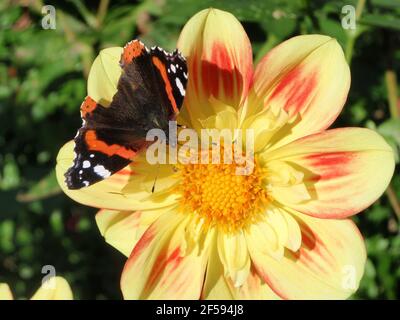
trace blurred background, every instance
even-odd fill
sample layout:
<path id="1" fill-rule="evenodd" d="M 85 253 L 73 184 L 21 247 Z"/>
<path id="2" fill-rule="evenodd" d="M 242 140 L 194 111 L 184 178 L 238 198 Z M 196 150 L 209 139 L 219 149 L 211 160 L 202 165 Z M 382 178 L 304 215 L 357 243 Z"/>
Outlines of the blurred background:
<path id="1" fill-rule="evenodd" d="M 400 0 L 337 1 L 275 0 L 236 0 L 202 1 L 197 0 L 91 1 L 76 0 L 64 1 L 19 1 L 2 0 L 0 6 L 0 281 L 8 283 L 16 298 L 29 298 L 40 284 L 43 265 L 54 265 L 58 274 L 68 278 L 77 299 L 120 299 L 119 280 L 125 258 L 102 240 L 94 220 L 95 210 L 75 203 L 61 192 L 56 182 L 54 170 L 57 152 L 64 143 L 73 137 L 80 124 L 79 107 L 86 94 L 86 80 L 92 62 L 101 49 L 110 46 L 122 46 L 131 39 L 139 37 L 149 46 L 159 45 L 167 49 L 173 49 L 182 26 L 197 11 L 211 6 L 229 11 L 240 19 L 252 42 L 255 62 L 280 41 L 299 34 L 319 33 L 335 37 L 343 47 L 352 72 L 352 85 L 346 106 L 335 126 L 355 126 L 368 127 L 379 131 L 395 149 L 397 160 L 400 143 L 399 90 L 396 75 L 400 76 Z M 365 237 L 368 251 L 368 260 L 360 288 L 353 299 L 395 299 L 400 297 L 400 235 L 399 231 L 400 211 L 400 181 L 398 167 L 388 191 L 367 210 L 354 218 Z M 46 4 L 56 8 L 56 29 L 42 29 L 42 19 L 48 13 L 41 8 Z M 357 19 L 356 30 L 343 28 L 342 19 L 345 27 L 351 27 L 351 21 L 346 20 L 351 11 L 346 5 L 353 5 Z"/>

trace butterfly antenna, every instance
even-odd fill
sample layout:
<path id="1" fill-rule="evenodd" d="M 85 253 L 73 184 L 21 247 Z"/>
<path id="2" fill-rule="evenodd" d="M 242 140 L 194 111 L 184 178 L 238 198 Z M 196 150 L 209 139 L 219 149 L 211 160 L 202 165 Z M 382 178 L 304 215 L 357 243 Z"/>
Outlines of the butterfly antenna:
<path id="1" fill-rule="evenodd" d="M 156 178 L 155 176 L 154 182 L 152 187 L 152 191 L 150 192 L 154 193 L 157 180 L 159 171 L 159 163 L 157 166 Z"/>

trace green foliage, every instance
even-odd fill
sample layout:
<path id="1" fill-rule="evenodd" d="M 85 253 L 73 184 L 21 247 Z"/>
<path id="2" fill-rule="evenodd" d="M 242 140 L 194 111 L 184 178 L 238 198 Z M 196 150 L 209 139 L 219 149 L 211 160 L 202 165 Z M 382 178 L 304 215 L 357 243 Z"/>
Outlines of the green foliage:
<path id="1" fill-rule="evenodd" d="M 341 26 L 342 7 L 349 4 L 356 6 L 364 1 L 244 0 L 176 0 L 112 1 L 104 10 L 94 1 L 73 0 L 56 3 L 57 27 L 54 31 L 41 29 L 41 1 L 22 2 L 7 0 L 0 3 L 0 276 L 0 282 L 8 282 L 17 297 L 29 297 L 40 284 L 42 265 L 53 264 L 58 273 L 68 279 L 77 298 L 121 298 L 118 283 L 125 258 L 106 244 L 100 235 L 94 220 L 95 210 L 75 203 L 62 194 L 55 180 L 54 168 L 57 152 L 64 143 L 72 138 L 80 124 L 79 106 L 86 93 L 86 79 L 93 59 L 102 48 L 121 45 L 138 36 L 148 45 L 156 44 L 169 49 L 174 48 L 182 26 L 194 14 L 204 8 L 213 7 L 230 11 L 241 20 L 252 42 L 256 62 L 276 44 L 294 35 L 312 33 L 326 34 L 338 39 L 351 65 L 352 75 L 352 88 L 345 108 L 335 126 L 366 126 L 378 131 L 393 147 L 399 161 L 400 139 L 400 121 L 390 116 L 384 73 L 389 67 L 399 75 L 400 0 L 371 0 L 366 2 L 355 31 L 345 30 Z M 383 197 L 364 213 L 354 217 L 366 239 L 369 259 L 360 289 L 354 298 L 395 299 L 400 297 L 400 252 L 399 217 L 395 215 L 387 196 Z M 396 174 L 391 184 L 396 196 L 400 198 L 400 179 Z"/>

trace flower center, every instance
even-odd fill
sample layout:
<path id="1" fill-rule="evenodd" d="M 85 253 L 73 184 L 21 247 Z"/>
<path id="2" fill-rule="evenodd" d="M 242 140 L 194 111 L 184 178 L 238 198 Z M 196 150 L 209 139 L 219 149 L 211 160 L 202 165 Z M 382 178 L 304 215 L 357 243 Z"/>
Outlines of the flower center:
<path id="1" fill-rule="evenodd" d="M 233 232 L 257 221 L 263 214 L 263 208 L 269 199 L 267 193 L 262 186 L 263 172 L 257 165 L 257 161 L 251 173 L 247 175 L 238 175 L 238 168 L 244 167 L 233 162 L 232 164 L 200 164 L 187 164 L 181 166 L 181 170 L 182 182 L 179 188 L 182 195 L 182 202 L 183 208 L 188 209 L 198 215 L 199 219 L 209 226 L 216 226 L 226 232 Z"/>

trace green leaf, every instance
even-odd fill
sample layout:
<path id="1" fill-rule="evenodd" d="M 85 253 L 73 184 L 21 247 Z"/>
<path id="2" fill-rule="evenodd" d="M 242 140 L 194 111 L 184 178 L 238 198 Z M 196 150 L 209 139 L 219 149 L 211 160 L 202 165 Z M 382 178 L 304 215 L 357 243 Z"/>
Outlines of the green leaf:
<path id="1" fill-rule="evenodd" d="M 61 193 L 61 190 L 56 179 L 56 175 L 55 170 L 53 170 L 33 186 L 25 193 L 21 193 L 17 195 L 17 200 L 21 202 L 30 202 L 36 200 L 47 198 L 54 195 Z"/>
<path id="2" fill-rule="evenodd" d="M 385 28 L 400 31 L 400 17 L 394 16 L 391 14 L 366 14 L 364 15 L 363 15 L 359 22 L 363 24 L 370 25 L 376 27 Z"/>
<path id="3" fill-rule="evenodd" d="M 381 124 L 377 129 L 378 132 L 385 138 L 388 143 L 393 149 L 396 163 L 399 163 L 400 159 L 400 119 L 389 119 Z"/>
<path id="4" fill-rule="evenodd" d="M 380 126 L 379 124 L 378 131 L 383 135 L 390 136 L 395 140 L 399 147 L 400 147 L 400 119 L 389 119 L 381 124 Z"/>
<path id="5" fill-rule="evenodd" d="M 371 5 L 374 6 L 378 6 L 388 8 L 400 8 L 400 0 L 371 0 Z"/>

